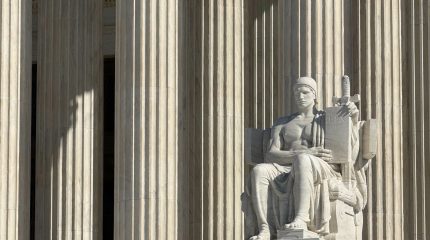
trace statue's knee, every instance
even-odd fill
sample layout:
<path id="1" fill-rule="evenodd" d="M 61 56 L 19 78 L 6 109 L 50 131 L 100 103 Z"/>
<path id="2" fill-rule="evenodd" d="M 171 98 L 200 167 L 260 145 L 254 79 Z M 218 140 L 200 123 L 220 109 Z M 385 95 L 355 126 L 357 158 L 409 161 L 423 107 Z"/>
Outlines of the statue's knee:
<path id="1" fill-rule="evenodd" d="M 268 173 L 267 166 L 266 168 L 265 164 L 259 164 L 257 165 L 252 169 L 251 174 L 254 178 L 258 178 L 267 177 Z"/>
<path id="2" fill-rule="evenodd" d="M 305 153 L 302 153 L 295 156 L 293 163 L 293 167 L 297 169 L 298 168 L 306 168 L 311 166 L 311 162 L 310 155 Z"/>

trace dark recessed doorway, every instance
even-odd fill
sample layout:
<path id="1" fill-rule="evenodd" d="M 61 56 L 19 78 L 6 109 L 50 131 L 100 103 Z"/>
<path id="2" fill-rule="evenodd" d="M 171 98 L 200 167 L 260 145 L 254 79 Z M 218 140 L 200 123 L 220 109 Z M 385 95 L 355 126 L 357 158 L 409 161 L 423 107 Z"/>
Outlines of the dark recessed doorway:
<path id="1" fill-rule="evenodd" d="M 114 141 L 115 97 L 115 58 L 105 58 L 104 61 L 104 137 L 103 141 L 104 145 L 103 147 L 104 151 L 103 156 L 104 161 L 103 166 L 103 240 L 113 240 L 114 232 Z"/>

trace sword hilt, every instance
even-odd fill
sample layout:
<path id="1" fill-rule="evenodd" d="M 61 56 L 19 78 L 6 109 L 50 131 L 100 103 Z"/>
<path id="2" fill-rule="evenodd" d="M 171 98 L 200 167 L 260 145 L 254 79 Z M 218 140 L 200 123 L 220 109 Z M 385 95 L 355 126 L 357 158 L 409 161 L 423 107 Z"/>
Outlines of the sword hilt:
<path id="1" fill-rule="evenodd" d="M 343 75 L 345 76 L 342 76 L 342 97 L 339 98 L 334 96 L 333 99 L 333 104 L 336 105 L 345 105 L 349 102 L 353 102 L 356 103 L 360 101 L 360 96 L 359 94 L 355 94 L 355 95 L 351 97 L 350 92 L 350 80 L 348 76 L 347 75 Z"/>

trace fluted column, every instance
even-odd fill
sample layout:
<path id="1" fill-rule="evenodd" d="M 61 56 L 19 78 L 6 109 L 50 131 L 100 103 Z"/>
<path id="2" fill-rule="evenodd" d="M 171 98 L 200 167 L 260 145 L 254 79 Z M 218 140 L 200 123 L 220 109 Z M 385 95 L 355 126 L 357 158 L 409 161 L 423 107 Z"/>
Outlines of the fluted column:
<path id="1" fill-rule="evenodd" d="M 430 229 L 428 225 L 430 222 L 430 197 L 429 192 L 430 180 L 429 145 L 430 141 L 429 126 L 429 120 L 430 106 L 429 102 L 430 54 L 429 50 L 430 46 L 430 8 L 430 2 L 427 0 L 414 0 L 412 1 L 402 1 L 403 5 L 403 13 L 402 18 L 404 19 L 403 34 L 404 57 L 406 60 L 404 67 L 403 84 L 409 90 L 404 92 L 404 102 L 407 102 L 407 107 L 404 112 L 405 132 L 408 141 L 404 141 L 405 147 L 408 151 L 404 152 L 404 161 L 403 165 L 404 173 L 404 202 L 403 207 L 405 216 L 404 225 L 404 239 L 430 239 Z"/>
<path id="2" fill-rule="evenodd" d="M 197 7 L 200 24 L 196 26 L 195 31 L 198 37 L 196 51 L 195 87 L 194 91 L 198 114 L 195 129 L 195 137 L 192 148 L 194 163 L 189 166 L 196 166 L 194 172 L 195 180 L 193 196 L 196 212 L 200 212 L 200 218 L 197 214 L 193 215 L 196 239 L 243 239 L 243 217 L 241 211 L 240 195 L 243 191 L 243 126 L 244 122 L 243 113 L 243 43 L 244 39 L 243 26 L 243 14 L 244 8 L 242 0 L 231 1 L 205 0 Z"/>
<path id="3" fill-rule="evenodd" d="M 355 27 L 350 21 L 356 18 L 354 14 L 354 3 L 347 0 L 337 0 L 319 1 L 307 0 L 267 1 L 249 0 L 246 4 L 251 9 L 245 20 L 250 39 L 245 44 L 246 51 L 245 66 L 246 81 L 245 90 L 246 127 L 266 128 L 271 126 L 277 118 L 295 111 L 295 104 L 292 92 L 292 87 L 296 79 L 301 76 L 310 76 L 317 80 L 318 86 L 318 108 L 323 108 L 332 105 L 332 97 L 340 95 L 341 75 L 348 74 L 354 82 L 355 78 L 353 41 L 351 41 Z"/>
<path id="4" fill-rule="evenodd" d="M 203 239 L 243 239 L 243 217 L 241 211 L 240 195 L 243 191 L 243 88 L 243 4 L 242 0 L 232 1 L 216 1 L 204 1 L 204 16 L 205 27 L 209 28 L 207 34 L 203 38 L 203 62 L 209 64 L 208 69 L 202 69 L 203 112 L 203 159 L 203 184 L 204 188 L 203 195 L 207 201 L 203 201 L 204 216 Z"/>
<path id="5" fill-rule="evenodd" d="M 40 0 L 38 4 L 38 62 L 36 152 L 36 203 L 35 238 L 40 240 L 51 239 L 102 239 L 102 220 L 101 216 L 102 202 L 102 136 L 103 126 L 102 111 L 103 107 L 102 98 L 103 89 L 102 74 L 101 32 L 102 28 L 102 0 Z"/>
<path id="6" fill-rule="evenodd" d="M 285 112 L 290 113 L 295 110 L 295 103 L 293 94 L 291 94 L 293 85 L 296 79 L 301 76 L 311 76 L 317 81 L 318 87 L 318 94 L 317 99 L 319 108 L 327 107 L 332 105 L 332 96 L 341 96 L 341 79 L 342 75 L 347 74 L 351 75 L 351 72 L 345 72 L 346 65 L 345 58 L 345 41 L 348 32 L 344 25 L 347 19 L 349 9 L 348 0 L 329 0 L 325 1 L 299 0 L 288 0 L 282 2 L 281 8 L 283 11 L 280 17 L 282 18 L 280 26 L 280 33 L 284 40 L 280 42 L 280 47 L 283 54 L 280 57 L 280 71 L 279 75 L 285 81 L 280 81 L 284 90 L 283 96 Z"/>
<path id="7" fill-rule="evenodd" d="M 10 240 L 29 239 L 30 219 L 30 174 L 31 108 L 31 2 L 22 0 L 1 0 L 0 5 L 0 102 L 0 239 Z"/>
<path id="8" fill-rule="evenodd" d="M 403 150 L 406 143 L 403 139 L 403 120 L 402 113 L 405 109 L 403 105 L 402 66 L 401 52 L 400 1 L 396 0 L 362 0 L 357 8 L 360 14 L 359 50 L 359 73 L 360 83 L 359 88 L 362 99 L 361 108 L 362 119 L 376 118 L 378 125 L 378 150 L 376 158 L 372 160 L 368 173 L 368 190 L 369 196 L 367 208 L 365 212 L 365 225 L 363 235 L 364 239 L 403 239 L 403 211 L 410 211 L 409 206 L 403 206 L 402 194 L 403 190 L 403 175 L 402 170 L 403 166 L 409 165 L 413 160 L 403 154 Z"/>
<path id="9" fill-rule="evenodd" d="M 115 135 L 115 239 L 148 239 L 160 240 L 177 238 L 177 164 L 178 107 L 177 102 L 178 68 L 178 1 L 174 0 L 123 0 L 117 2 L 116 43 L 116 80 Z"/>
<path id="10" fill-rule="evenodd" d="M 283 1 L 273 0 L 262 1 L 256 0 L 248 0 L 244 2 L 245 9 L 244 19 L 245 37 L 244 48 L 246 49 L 244 53 L 244 65 L 245 83 L 244 87 L 245 95 L 245 126 L 263 128 L 270 127 L 275 120 L 284 112 L 283 105 L 284 98 L 283 95 L 283 76 L 279 75 L 284 67 L 280 65 L 284 52 L 282 52 L 285 39 L 282 36 L 283 16 L 284 12 L 283 5 Z"/>

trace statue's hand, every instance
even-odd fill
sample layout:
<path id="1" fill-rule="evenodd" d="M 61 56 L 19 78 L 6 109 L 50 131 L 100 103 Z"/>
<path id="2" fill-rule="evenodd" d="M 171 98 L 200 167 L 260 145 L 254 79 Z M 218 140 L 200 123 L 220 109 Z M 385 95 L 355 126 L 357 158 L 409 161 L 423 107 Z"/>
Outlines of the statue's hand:
<path id="1" fill-rule="evenodd" d="M 308 153 L 317 157 L 318 157 L 327 162 L 330 162 L 332 159 L 333 158 L 332 151 L 328 149 L 325 149 L 321 147 L 312 147 L 314 148 L 310 148 Z"/>
<path id="2" fill-rule="evenodd" d="M 359 115 L 359 111 L 357 107 L 354 102 L 349 102 L 342 106 L 342 107 L 339 113 L 342 116 L 350 116 L 352 121 L 355 123 L 359 122 L 358 121 Z"/>
<path id="3" fill-rule="evenodd" d="M 348 113 L 351 117 L 354 122 L 357 122 L 358 121 L 359 111 L 357 107 L 354 102 L 348 102 L 345 106 L 347 109 Z"/>

